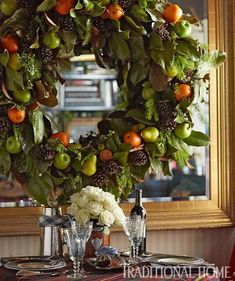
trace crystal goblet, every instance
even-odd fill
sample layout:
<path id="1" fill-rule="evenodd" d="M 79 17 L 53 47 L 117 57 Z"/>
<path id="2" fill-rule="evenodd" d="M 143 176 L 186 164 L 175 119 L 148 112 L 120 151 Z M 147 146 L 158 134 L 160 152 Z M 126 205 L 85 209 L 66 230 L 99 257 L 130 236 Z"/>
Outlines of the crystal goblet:
<path id="1" fill-rule="evenodd" d="M 141 218 L 142 217 L 137 215 L 137 216 L 126 217 L 124 222 L 123 223 L 123 227 L 124 231 L 128 238 L 130 245 L 130 255 L 129 262 L 130 264 L 134 264 L 138 263 L 137 257 L 138 255 L 138 247 L 143 239 L 144 239 L 144 233 L 145 221 Z"/>
<path id="2" fill-rule="evenodd" d="M 83 260 L 85 253 L 86 246 L 86 242 L 89 240 L 92 230 L 93 226 L 93 222 L 86 222 L 88 223 L 80 224 L 76 223 L 72 223 L 71 228 L 65 229 L 64 234 L 65 232 L 65 240 L 67 245 L 68 253 L 68 254 L 70 258 L 73 262 L 73 273 L 66 277 L 75 278 L 81 278 L 79 279 L 86 277 L 80 270 L 80 266 Z"/>

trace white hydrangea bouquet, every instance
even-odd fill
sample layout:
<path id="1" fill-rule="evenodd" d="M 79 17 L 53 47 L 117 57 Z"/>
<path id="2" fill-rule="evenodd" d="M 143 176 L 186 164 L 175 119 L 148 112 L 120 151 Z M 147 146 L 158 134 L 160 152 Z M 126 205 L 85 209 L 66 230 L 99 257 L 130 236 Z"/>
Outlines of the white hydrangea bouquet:
<path id="1" fill-rule="evenodd" d="M 113 194 L 104 191 L 100 188 L 92 186 L 88 186 L 83 188 L 80 192 L 74 193 L 70 198 L 71 205 L 67 209 L 68 213 L 74 217 L 76 221 L 80 223 L 84 223 L 92 220 L 97 222 L 97 225 L 109 227 L 114 224 L 120 225 L 124 222 L 125 218 L 123 211 L 119 206 Z"/>

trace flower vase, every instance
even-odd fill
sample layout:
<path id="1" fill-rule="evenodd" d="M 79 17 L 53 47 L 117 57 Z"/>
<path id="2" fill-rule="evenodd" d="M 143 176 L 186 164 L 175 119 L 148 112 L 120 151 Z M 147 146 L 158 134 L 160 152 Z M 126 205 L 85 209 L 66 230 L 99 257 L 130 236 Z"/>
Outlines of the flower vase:
<path id="1" fill-rule="evenodd" d="M 86 250 L 85 257 L 90 258 L 90 257 L 94 257 L 97 255 L 95 254 L 98 249 L 104 246 L 109 246 L 110 244 L 110 232 L 108 227 L 102 227 L 96 226 L 94 227 L 93 228 L 93 232 L 92 230 L 91 236 L 88 241 L 86 245 Z"/>
<path id="2" fill-rule="evenodd" d="M 42 227 L 41 226 L 40 237 L 40 254 L 41 256 L 62 257 L 63 255 L 63 233 L 62 229 L 60 225 L 57 225 L 53 226 L 48 220 L 48 226 L 46 225 Z M 52 217 L 54 218 L 63 216 L 62 215 L 62 209 L 59 207 L 44 207 L 43 217 L 49 219 L 49 221 Z"/>

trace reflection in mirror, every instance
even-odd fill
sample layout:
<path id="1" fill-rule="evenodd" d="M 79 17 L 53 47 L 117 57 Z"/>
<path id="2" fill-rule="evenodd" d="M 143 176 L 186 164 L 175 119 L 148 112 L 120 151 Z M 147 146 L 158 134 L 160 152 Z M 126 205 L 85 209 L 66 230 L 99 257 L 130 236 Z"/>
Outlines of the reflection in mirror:
<path id="1" fill-rule="evenodd" d="M 100 68 L 94 61 L 93 56 L 89 55 L 85 56 L 72 58 L 72 66 L 70 71 L 63 73 L 65 84 L 59 87 L 59 105 L 49 112 L 60 125 L 60 130 L 66 130 L 69 134 L 72 141 L 76 141 L 87 132 L 93 131 L 96 132 L 96 125 L 99 121 L 116 107 L 118 103 L 118 88 L 116 80 L 116 72 L 109 70 Z M 209 196 L 209 180 L 208 176 L 209 164 L 209 152 L 208 148 L 200 147 L 192 149 L 192 158 L 189 164 L 190 167 L 186 167 L 181 171 L 174 162 L 171 162 L 171 171 L 173 176 L 164 176 L 162 173 L 150 174 L 146 177 L 144 182 L 137 187 L 143 188 L 143 193 L 144 201 L 161 201 L 207 199 Z M 9 206 L 27 206 L 33 203 L 25 194 L 22 187 L 13 179 L 0 178 L 0 207 Z M 194 28 L 192 36 L 202 42 L 208 44 L 207 19 L 207 1 L 204 0 L 192 1 L 177 0 L 176 2 L 186 11 L 201 19 L 200 26 Z M 208 102 L 208 97 L 205 93 L 204 101 L 199 108 L 194 109 L 195 115 L 193 116 L 194 124 L 194 129 L 204 132 L 208 134 L 209 130 L 208 125 L 209 121 Z M 133 193 L 130 197 L 131 202 L 133 199 Z"/>

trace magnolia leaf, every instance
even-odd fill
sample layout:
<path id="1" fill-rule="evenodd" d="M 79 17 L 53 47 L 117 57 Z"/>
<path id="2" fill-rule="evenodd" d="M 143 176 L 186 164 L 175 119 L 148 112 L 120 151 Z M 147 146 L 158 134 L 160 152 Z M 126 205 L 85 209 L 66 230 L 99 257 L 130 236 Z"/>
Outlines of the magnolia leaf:
<path id="1" fill-rule="evenodd" d="M 149 80 L 153 88 L 157 91 L 162 91 L 166 89 L 168 85 L 168 76 L 165 74 L 160 66 L 153 62 L 151 65 L 149 75 Z"/>
<path id="2" fill-rule="evenodd" d="M 3 53 L 0 53 L 0 64 L 1 64 L 6 67 L 8 63 L 9 59 L 9 52 L 5 49 Z"/>
<path id="3" fill-rule="evenodd" d="M 37 11 L 40 12 L 45 12 L 51 10 L 56 4 L 56 0 L 45 0 L 37 7 Z"/>
<path id="4" fill-rule="evenodd" d="M 150 36 L 150 40 L 149 47 L 150 50 L 164 50 L 164 48 L 161 37 L 160 36 L 160 35 L 155 32 L 152 32 Z"/>
<path id="5" fill-rule="evenodd" d="M 149 64 L 148 64 L 143 67 L 142 64 L 141 65 L 139 61 L 136 61 L 132 66 L 129 72 L 129 78 L 132 84 L 135 86 L 140 82 L 144 80 L 147 76 L 149 71 Z"/>
<path id="6" fill-rule="evenodd" d="M 12 100 L 12 98 L 9 94 L 5 84 L 3 82 L 2 84 L 2 93 L 10 100 Z"/>
<path id="7" fill-rule="evenodd" d="M 46 175 L 46 173 L 42 174 L 44 175 L 39 175 L 36 173 L 32 173 L 34 174 L 31 174 L 28 180 L 27 187 L 27 189 L 30 195 L 36 200 L 40 203 L 46 206 L 48 205 L 48 204 L 47 200 L 50 189 L 53 187 L 53 180 Z"/>
<path id="8" fill-rule="evenodd" d="M 73 51 L 73 49 L 77 39 L 77 34 L 71 31 L 64 31 L 60 33 L 61 37 L 61 38 L 64 42 L 65 43 L 64 46 L 65 49 L 64 50 L 66 54 L 68 54 Z"/>
<path id="9" fill-rule="evenodd" d="M 206 146 L 210 144 L 210 138 L 205 134 L 199 131 L 195 131 L 193 130 L 191 134 L 188 138 L 184 139 L 184 142 L 191 146 L 198 146 L 198 147 L 202 146 Z"/>
<path id="10" fill-rule="evenodd" d="M 131 55 L 132 59 L 136 59 L 141 60 L 139 59 L 143 60 L 145 57 L 147 61 L 148 59 L 149 61 L 149 57 L 146 53 L 144 45 L 144 40 L 142 36 L 138 36 L 136 37 L 132 37 L 131 40 L 128 41 L 129 47 L 130 45 Z M 145 63 L 146 65 L 146 62 Z"/>
<path id="11" fill-rule="evenodd" d="M 8 90 L 13 91 L 18 90 L 19 88 L 23 89 L 24 87 L 23 80 L 23 76 L 22 72 L 18 72 L 7 66 L 5 69 L 6 77 L 6 86 Z"/>
<path id="12" fill-rule="evenodd" d="M 41 110 L 35 110 L 29 114 L 29 119 L 31 124 L 32 124 L 34 135 L 34 140 L 35 144 L 38 144 L 42 142 L 45 130 L 43 116 L 43 114 Z"/>
<path id="13" fill-rule="evenodd" d="M 23 150 L 26 154 L 31 150 L 34 145 L 34 137 L 32 128 L 28 122 L 24 122 L 18 129 L 18 135 L 21 145 L 21 146 Z"/>
<path id="14" fill-rule="evenodd" d="M 124 117 L 127 118 L 128 118 L 128 117 L 133 119 L 144 124 L 149 125 L 156 125 L 156 122 L 152 121 L 146 120 L 145 115 L 145 111 L 141 109 L 139 109 L 135 108 L 137 109 L 132 109 L 127 112 Z"/>
<path id="15" fill-rule="evenodd" d="M 112 159 L 117 161 L 121 166 L 125 166 L 127 162 L 129 152 L 117 152 L 113 155 Z"/>
<path id="16" fill-rule="evenodd" d="M 6 151 L 5 147 L 1 147 L 0 150 L 0 160 L 1 158 L 0 165 L 0 173 L 3 175 L 7 175 L 10 169 L 11 165 L 11 161 L 10 154 Z"/>
<path id="17" fill-rule="evenodd" d="M 142 35 L 145 35 L 147 33 L 143 26 L 140 26 L 136 24 L 134 20 L 130 17 L 126 15 L 124 15 L 123 18 L 130 28 L 134 31 Z M 134 37 L 133 38 L 134 40 Z"/>
<path id="18" fill-rule="evenodd" d="M 48 107 L 56 107 L 54 106 L 58 105 L 58 101 L 57 97 L 53 94 L 50 94 L 48 98 L 39 99 L 38 101 L 39 103 Z"/>
<path id="19" fill-rule="evenodd" d="M 124 38 L 126 37 L 125 34 L 127 33 L 123 33 L 119 32 L 117 33 L 113 33 L 113 34 L 108 43 L 108 46 L 110 51 L 113 56 L 120 60 L 126 60 L 130 58 L 130 51 L 127 43 Z"/>

